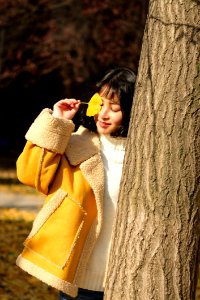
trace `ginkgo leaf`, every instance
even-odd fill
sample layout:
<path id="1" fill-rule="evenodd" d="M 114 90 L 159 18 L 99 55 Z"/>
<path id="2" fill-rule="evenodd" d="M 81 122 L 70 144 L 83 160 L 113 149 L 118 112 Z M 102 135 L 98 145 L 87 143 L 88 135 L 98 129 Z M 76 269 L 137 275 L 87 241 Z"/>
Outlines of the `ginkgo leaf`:
<path id="1" fill-rule="evenodd" d="M 95 93 L 90 100 L 88 104 L 88 107 L 86 113 L 87 116 L 93 116 L 99 113 L 101 109 L 102 100 L 99 94 L 100 93 Z"/>

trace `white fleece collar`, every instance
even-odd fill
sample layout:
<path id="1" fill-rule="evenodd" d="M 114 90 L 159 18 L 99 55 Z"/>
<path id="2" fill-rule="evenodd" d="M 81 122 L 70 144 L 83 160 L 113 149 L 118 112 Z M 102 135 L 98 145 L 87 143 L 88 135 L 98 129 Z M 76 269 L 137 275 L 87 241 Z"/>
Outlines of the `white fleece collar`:
<path id="1" fill-rule="evenodd" d="M 97 134 L 91 132 L 87 129 L 82 126 L 80 126 L 76 132 L 71 135 L 68 145 L 65 151 L 65 153 L 70 163 L 70 164 L 75 166 L 87 160 L 96 154 L 100 151 L 100 143 L 99 138 Z"/>

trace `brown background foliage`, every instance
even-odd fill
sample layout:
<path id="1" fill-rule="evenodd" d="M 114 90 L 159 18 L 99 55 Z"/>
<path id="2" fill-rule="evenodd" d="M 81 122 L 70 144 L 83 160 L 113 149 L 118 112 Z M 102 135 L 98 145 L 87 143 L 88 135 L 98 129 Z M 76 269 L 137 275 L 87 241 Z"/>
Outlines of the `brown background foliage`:
<path id="1" fill-rule="evenodd" d="M 76 0 L 49 1 L 45 0 L 0 0 L 0 94 L 2 115 L 0 121 L 0 150 L 6 154 L 18 154 L 24 142 L 24 135 L 30 124 L 43 107 L 51 107 L 55 101 L 64 97 L 76 97 L 80 99 L 86 99 L 90 96 L 91 88 L 97 80 L 101 77 L 105 70 L 117 64 L 131 67 L 137 72 L 144 27 L 148 8 L 148 0 L 138 0 L 129 1 L 117 0 L 104 0 L 100 1 Z"/>

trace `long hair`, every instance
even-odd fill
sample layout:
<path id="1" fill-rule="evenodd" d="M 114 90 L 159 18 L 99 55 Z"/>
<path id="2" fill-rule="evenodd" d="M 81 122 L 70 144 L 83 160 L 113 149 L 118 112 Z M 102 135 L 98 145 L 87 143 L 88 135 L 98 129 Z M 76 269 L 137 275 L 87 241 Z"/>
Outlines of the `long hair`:
<path id="1" fill-rule="evenodd" d="M 113 97 L 115 93 L 118 96 L 120 103 L 122 114 L 122 121 L 120 126 L 118 130 L 112 133 L 111 135 L 117 137 L 126 137 L 128 132 L 130 116 L 133 100 L 135 84 L 136 79 L 136 75 L 133 70 L 127 67 L 116 67 L 109 70 L 99 82 L 97 82 L 94 92 L 99 92 L 105 85 L 108 86 L 110 91 L 112 91 Z M 96 125 L 93 117 L 86 117 L 86 108 L 83 108 L 80 115 L 80 120 L 82 125 L 90 130 L 90 131 L 97 132 Z"/>

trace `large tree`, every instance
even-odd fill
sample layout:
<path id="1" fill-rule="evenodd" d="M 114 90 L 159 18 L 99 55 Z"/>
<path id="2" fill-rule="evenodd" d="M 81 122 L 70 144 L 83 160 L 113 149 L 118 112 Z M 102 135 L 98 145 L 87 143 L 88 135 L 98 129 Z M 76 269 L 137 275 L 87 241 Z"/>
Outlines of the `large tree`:
<path id="1" fill-rule="evenodd" d="M 200 121 L 200 59 L 200 2 L 192 0 L 150 0 L 149 9 L 144 35 L 133 107 L 132 111 L 121 186 L 112 241 L 105 292 L 105 299 L 110 300 L 126 299 L 131 300 L 186 300 L 195 299 L 195 294 L 197 275 L 200 230 L 199 221 L 200 191 L 200 139 L 199 135 Z"/>

